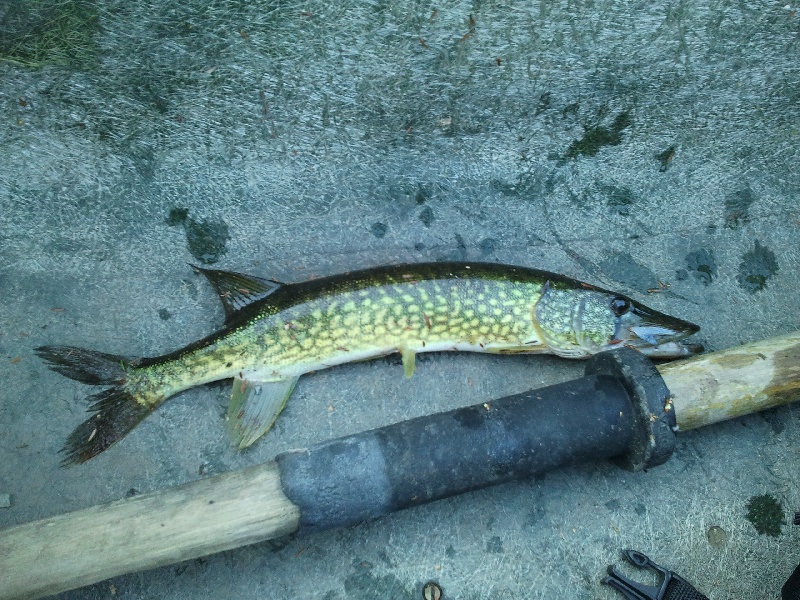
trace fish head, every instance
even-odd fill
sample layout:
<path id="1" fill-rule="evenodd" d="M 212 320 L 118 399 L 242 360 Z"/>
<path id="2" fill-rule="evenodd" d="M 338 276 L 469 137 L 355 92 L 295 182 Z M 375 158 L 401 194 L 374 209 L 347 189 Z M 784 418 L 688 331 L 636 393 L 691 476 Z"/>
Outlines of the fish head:
<path id="1" fill-rule="evenodd" d="M 701 345 L 679 343 L 685 338 L 700 330 L 697 325 L 652 309 L 623 295 L 586 285 L 572 289 L 547 283 L 533 310 L 534 323 L 539 334 L 552 353 L 562 356 L 577 358 L 587 357 L 596 353 L 621 347 L 632 347 L 653 358 L 675 358 L 694 354 L 702 350 Z"/>

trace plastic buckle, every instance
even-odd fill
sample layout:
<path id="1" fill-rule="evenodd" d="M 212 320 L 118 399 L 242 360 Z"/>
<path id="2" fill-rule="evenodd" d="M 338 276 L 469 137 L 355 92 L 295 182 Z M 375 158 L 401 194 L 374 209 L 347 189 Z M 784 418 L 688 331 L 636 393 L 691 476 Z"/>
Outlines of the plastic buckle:
<path id="1" fill-rule="evenodd" d="M 649 569 L 658 573 L 663 579 L 659 586 L 649 586 L 631 580 L 616 571 L 613 565 L 608 567 L 608 576 L 602 582 L 618 590 L 629 600 L 671 600 L 675 598 L 685 598 L 689 600 L 709 600 L 681 577 L 651 561 L 647 556 L 640 552 L 628 549 L 623 552 L 623 556 L 634 566 L 641 569 Z"/>

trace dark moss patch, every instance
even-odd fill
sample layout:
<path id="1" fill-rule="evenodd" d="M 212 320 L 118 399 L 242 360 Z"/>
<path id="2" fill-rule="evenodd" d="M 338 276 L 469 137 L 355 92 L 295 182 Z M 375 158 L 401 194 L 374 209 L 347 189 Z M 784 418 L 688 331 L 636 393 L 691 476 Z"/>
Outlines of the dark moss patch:
<path id="1" fill-rule="evenodd" d="M 710 284 L 717 275 L 717 265 L 713 253 L 709 250 L 701 248 L 686 255 L 686 262 L 688 271 L 698 280 L 706 285 Z"/>
<path id="2" fill-rule="evenodd" d="M 622 141 L 622 132 L 632 125 L 633 121 L 629 112 L 625 111 L 618 115 L 610 126 L 602 126 L 586 127 L 583 137 L 579 140 L 574 141 L 566 151 L 565 156 L 568 160 L 582 155 L 589 156 L 595 156 L 602 147 L 619 145 Z"/>
<path id="3" fill-rule="evenodd" d="M 211 264 L 217 262 L 227 251 L 226 245 L 230 238 L 228 225 L 222 220 L 204 220 L 199 222 L 189 218 L 186 225 L 186 234 L 188 247 L 193 256 L 205 264 Z"/>
<path id="4" fill-rule="evenodd" d="M 747 519 L 755 528 L 758 533 L 778 537 L 785 522 L 783 509 L 779 501 L 774 497 L 768 494 L 750 497 L 747 507 Z"/>
<path id="5" fill-rule="evenodd" d="M 742 260 L 739 266 L 739 272 L 737 277 L 740 287 L 751 293 L 755 293 L 764 289 L 769 279 L 775 275 L 779 269 L 775 254 L 767 247 L 761 245 L 757 239 L 754 244 L 754 249 L 749 251 L 743 255 Z"/>
<path id="6" fill-rule="evenodd" d="M 656 154 L 655 157 L 660 163 L 659 172 L 666 172 L 671 161 L 674 157 L 676 152 L 675 146 L 672 145 L 662 152 Z"/>
<path id="7" fill-rule="evenodd" d="M 0 60 L 30 68 L 38 68 L 48 65 L 67 65 L 75 69 L 88 70 L 96 64 L 96 48 L 94 36 L 99 30 L 99 15 L 94 3 L 83 0 L 29 0 L 4 3 L 4 13 L 0 25 Z"/>
<path id="8" fill-rule="evenodd" d="M 749 212 L 749 208 L 756 199 L 755 195 L 751 188 L 748 186 L 729 195 L 725 199 L 725 226 L 731 229 L 737 229 L 742 225 L 750 221 Z"/>
<path id="9" fill-rule="evenodd" d="M 388 226 L 384 223 L 380 222 L 376 222 L 371 225 L 370 230 L 373 235 L 378 238 L 383 238 L 387 232 Z"/>

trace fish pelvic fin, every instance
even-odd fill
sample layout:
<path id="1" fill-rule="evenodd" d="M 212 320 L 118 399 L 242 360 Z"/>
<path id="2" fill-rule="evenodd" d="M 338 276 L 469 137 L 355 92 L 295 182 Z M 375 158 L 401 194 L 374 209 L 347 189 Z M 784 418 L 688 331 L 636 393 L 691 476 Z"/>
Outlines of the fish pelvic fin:
<path id="1" fill-rule="evenodd" d="M 251 445 L 258 439 L 270 430 L 283 409 L 297 382 L 298 377 L 269 381 L 258 381 L 235 377 L 228 413 L 228 423 L 231 436 L 238 449 L 241 450 Z"/>
<path id="2" fill-rule="evenodd" d="M 415 370 L 415 361 L 416 353 L 414 350 L 406 348 L 400 348 L 400 350 L 405 377 L 410 379 L 413 375 Z"/>
<path id="3" fill-rule="evenodd" d="M 69 436 L 61 452 L 67 454 L 61 464 L 67 466 L 82 463 L 96 456 L 121 439 L 158 406 L 134 395 L 126 386 L 129 376 L 141 360 L 67 346 L 44 346 L 36 349 L 37 355 L 48 363 L 51 369 L 69 378 L 91 385 L 111 385 L 115 386 L 87 398 L 92 402 L 87 411 L 95 413 L 75 429 Z"/>

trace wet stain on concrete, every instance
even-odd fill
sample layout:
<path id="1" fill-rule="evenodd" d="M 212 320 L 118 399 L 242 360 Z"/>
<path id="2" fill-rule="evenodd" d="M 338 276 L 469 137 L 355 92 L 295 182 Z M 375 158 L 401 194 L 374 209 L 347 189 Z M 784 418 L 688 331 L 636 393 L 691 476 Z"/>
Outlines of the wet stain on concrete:
<path id="1" fill-rule="evenodd" d="M 754 248 L 743 255 L 739 268 L 737 279 L 741 288 L 751 293 L 755 293 L 764 289 L 769 279 L 777 273 L 779 269 L 775 254 L 768 247 L 761 245 L 757 239 L 754 244 Z"/>
<path id="2" fill-rule="evenodd" d="M 621 215 L 626 216 L 630 214 L 630 210 L 636 199 L 634 194 L 629 188 L 604 184 L 600 184 L 599 190 L 607 205 L 611 210 Z"/>
<path id="3" fill-rule="evenodd" d="M 425 203 L 430 195 L 431 191 L 428 186 L 419 185 L 416 192 L 415 197 L 415 201 L 417 205 L 421 205 Z"/>
<path id="4" fill-rule="evenodd" d="M 704 248 L 701 248 L 686 255 L 686 263 L 688 272 L 697 280 L 706 285 L 710 284 L 717 275 L 718 271 L 717 265 L 712 251 Z"/>
<path id="5" fill-rule="evenodd" d="M 634 289 L 644 292 L 650 289 L 654 289 L 659 287 L 658 280 L 651 270 L 636 262 L 630 254 L 626 253 L 617 253 L 608 258 L 599 265 L 601 269 L 608 277 L 621 282 Z"/>
<path id="6" fill-rule="evenodd" d="M 662 152 L 656 154 L 655 157 L 660 163 L 659 172 L 665 172 L 668 168 L 670 163 L 676 154 L 676 150 L 673 144 L 666 149 Z"/>
<path id="7" fill-rule="evenodd" d="M 420 212 L 418 217 L 425 227 L 430 227 L 434 220 L 435 220 L 435 216 L 433 211 L 428 205 Z"/>
<path id="8" fill-rule="evenodd" d="M 494 536 L 487 541 L 486 548 L 486 552 L 489 553 L 498 554 L 503 553 L 503 542 L 499 536 Z"/>
<path id="9" fill-rule="evenodd" d="M 412 598 L 413 590 L 407 587 L 397 578 L 391 575 L 375 575 L 368 569 L 358 567 L 358 570 L 345 578 L 344 587 L 347 598 Z"/>
<path id="10" fill-rule="evenodd" d="M 540 95 L 534 115 L 537 116 L 548 109 L 552 103 L 552 96 L 551 92 L 545 92 Z"/>
<path id="11" fill-rule="evenodd" d="M 482 257 L 486 257 L 492 254 L 495 250 L 498 241 L 493 238 L 485 238 L 478 243 L 478 248 L 480 249 Z"/>
<path id="12" fill-rule="evenodd" d="M 229 227 L 225 221 L 221 219 L 216 220 L 208 219 L 197 221 L 190 217 L 188 209 L 180 207 L 171 210 L 165 222 L 171 226 L 183 225 L 186 235 L 187 245 L 190 252 L 197 260 L 205 264 L 212 264 L 218 261 L 227 251 L 227 243 L 230 239 Z"/>
<path id="13" fill-rule="evenodd" d="M 732 229 L 737 229 L 742 225 L 750 221 L 749 212 L 749 208 L 756 198 L 754 193 L 751 188 L 748 186 L 728 195 L 725 199 L 725 226 Z"/>
<path id="14" fill-rule="evenodd" d="M 377 222 L 372 225 L 370 229 L 372 234 L 377 238 L 383 238 L 388 230 L 388 226 L 384 223 L 380 222 Z"/>

